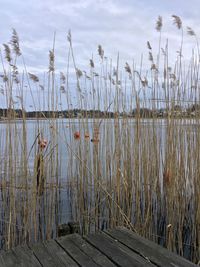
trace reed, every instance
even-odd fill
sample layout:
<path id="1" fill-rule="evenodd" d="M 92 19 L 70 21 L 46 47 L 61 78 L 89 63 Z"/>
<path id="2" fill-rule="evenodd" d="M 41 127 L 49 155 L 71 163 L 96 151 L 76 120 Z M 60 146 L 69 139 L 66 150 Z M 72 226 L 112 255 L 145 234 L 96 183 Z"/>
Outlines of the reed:
<path id="1" fill-rule="evenodd" d="M 162 16 L 157 17 L 156 28 L 158 32 L 158 52 L 153 48 L 148 40 L 147 45 L 148 65 L 142 55 L 138 68 L 135 61 L 122 63 L 119 54 L 114 59 L 108 59 L 101 44 L 97 49 L 97 56 L 91 55 L 85 70 L 80 70 L 73 46 L 72 33 L 68 32 L 67 69 L 61 71 L 59 78 L 55 63 L 56 53 L 56 39 L 54 34 L 53 46 L 49 53 L 49 64 L 45 75 L 30 73 L 27 69 L 20 46 L 17 33 L 14 29 L 10 44 L 5 44 L 0 52 L 1 60 L 1 100 L 7 104 L 0 126 L 0 135 L 1 211 L 0 225 L 1 239 L 1 247 L 7 249 L 19 244 L 47 239 L 57 236 L 58 224 L 73 220 L 79 222 L 83 234 L 101 229 L 123 225 L 197 263 L 200 256 L 200 206 L 200 166 L 199 151 L 200 147 L 199 118 L 200 113 L 199 74 L 199 51 L 198 38 L 193 29 L 189 27 L 184 31 L 182 20 L 178 16 L 172 15 L 173 22 L 180 33 L 180 46 L 177 57 L 170 65 L 169 40 L 163 45 L 162 35 L 163 29 Z M 195 38 L 196 47 L 187 66 L 182 57 L 185 33 Z M 26 97 L 28 93 L 34 112 L 34 121 L 27 117 L 27 109 Z M 23 67 L 23 71 L 18 71 L 18 64 Z M 68 118 L 64 118 L 62 114 L 67 114 Z M 16 117 L 20 114 L 20 120 Z"/>

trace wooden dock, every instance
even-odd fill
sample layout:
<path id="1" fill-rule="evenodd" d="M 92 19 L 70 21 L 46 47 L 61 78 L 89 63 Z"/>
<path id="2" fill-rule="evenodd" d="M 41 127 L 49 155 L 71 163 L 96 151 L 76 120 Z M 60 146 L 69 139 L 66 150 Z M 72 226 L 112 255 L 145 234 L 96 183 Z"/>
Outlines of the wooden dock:
<path id="1" fill-rule="evenodd" d="M 30 246 L 22 246 L 11 249 L 13 250 L 5 251 L 0 253 L 0 267 L 11 267 L 15 266 L 28 267 L 32 266 L 37 267 L 54 267 L 67 266 L 76 267 L 80 266 L 91 267 L 114 267 L 118 266 L 131 267 L 147 266 L 162 267 L 191 267 L 196 265 L 158 245 L 141 237 L 125 228 L 121 227 L 116 229 L 100 232 L 83 237 L 77 234 L 68 235 L 57 239 L 34 244 Z"/>

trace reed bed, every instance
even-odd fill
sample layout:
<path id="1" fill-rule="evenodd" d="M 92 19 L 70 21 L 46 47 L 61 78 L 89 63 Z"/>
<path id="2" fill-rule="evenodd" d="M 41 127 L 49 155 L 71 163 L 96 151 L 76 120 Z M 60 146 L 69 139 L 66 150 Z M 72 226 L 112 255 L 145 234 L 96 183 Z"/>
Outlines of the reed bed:
<path id="1" fill-rule="evenodd" d="M 56 40 L 49 54 L 49 67 L 43 78 L 38 74 L 29 73 L 21 51 L 17 32 L 14 30 L 9 44 L 4 44 L 1 50 L 1 95 L 2 103 L 6 102 L 6 109 L 0 125 L 0 166 L 1 212 L 0 223 L 1 249 L 8 249 L 19 244 L 39 241 L 57 236 L 58 225 L 71 220 L 79 222 L 83 235 L 101 229 L 123 225 L 197 263 L 200 258 L 200 179 L 200 158 L 199 154 L 200 146 L 199 118 L 200 113 L 199 74 L 199 52 L 198 39 L 194 31 L 188 27 L 187 32 L 194 40 L 196 47 L 188 64 L 184 62 L 182 55 L 184 42 L 183 38 L 185 33 L 180 17 L 173 15 L 173 21 L 181 36 L 180 47 L 175 62 L 169 63 L 168 40 L 163 45 L 162 34 L 162 17 L 158 17 L 155 28 L 158 32 L 158 51 L 153 51 L 151 44 L 147 41 L 147 51 L 149 58 L 149 70 L 141 58 L 139 69 L 134 61 L 122 63 L 118 54 L 115 61 L 106 57 L 103 47 L 98 45 L 98 58 L 91 57 L 84 71 L 79 69 L 73 46 L 71 31 L 67 37 L 69 48 L 67 55 L 66 69 L 58 74 L 55 64 Z M 38 111 L 32 120 L 26 117 L 27 99 L 32 108 Z M 58 118 L 58 114 L 63 115 L 66 110 L 71 111 L 71 116 Z M 17 114 L 17 106 L 20 111 L 20 121 Z M 73 117 L 76 108 L 76 118 Z"/>

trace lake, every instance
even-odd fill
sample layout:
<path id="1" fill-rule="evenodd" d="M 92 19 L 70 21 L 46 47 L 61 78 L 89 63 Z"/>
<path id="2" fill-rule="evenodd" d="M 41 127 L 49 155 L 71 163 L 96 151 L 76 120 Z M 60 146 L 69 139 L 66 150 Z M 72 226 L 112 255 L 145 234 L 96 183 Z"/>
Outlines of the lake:
<path id="1" fill-rule="evenodd" d="M 163 245 L 193 261 L 199 257 L 198 243 L 200 239 L 200 179 L 200 157 L 199 153 L 200 143 L 199 119 L 139 119 L 126 118 L 122 119 L 69 119 L 13 121 L 0 123 L 0 135 L 1 209 L 0 225 L 1 249 L 5 249 L 20 244 L 53 238 L 57 236 L 58 225 L 72 221 L 79 221 L 82 233 L 86 233 L 119 225 L 126 225 L 136 230 L 140 234 Z M 38 191 L 37 181 L 38 177 L 38 165 L 43 182 L 42 191 Z M 39 140 L 47 140 L 47 144 L 44 149 L 40 149 Z M 42 161 L 38 164 L 38 155 Z"/>

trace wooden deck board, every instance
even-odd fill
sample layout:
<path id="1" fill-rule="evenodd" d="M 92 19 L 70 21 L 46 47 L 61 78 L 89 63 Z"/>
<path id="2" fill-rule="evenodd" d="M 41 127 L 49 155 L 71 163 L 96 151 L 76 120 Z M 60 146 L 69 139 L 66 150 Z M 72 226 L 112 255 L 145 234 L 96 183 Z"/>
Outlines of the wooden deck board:
<path id="1" fill-rule="evenodd" d="M 18 246 L 15 248 L 13 250 L 16 256 L 20 262 L 21 266 L 21 267 L 25 267 L 29 266 L 34 267 L 41 267 L 41 265 L 40 263 L 35 256 L 32 250 L 26 245 L 22 246 Z"/>
<path id="2" fill-rule="evenodd" d="M 97 234 L 90 235 L 86 237 L 86 240 L 94 246 L 110 259 L 118 266 L 134 267 L 147 266 L 145 267 L 151 266 L 151 267 L 156 265 L 150 263 L 148 260 L 143 258 L 137 254 L 133 253 L 130 249 L 118 242 L 117 241 L 110 238 L 103 233 L 95 233 Z"/>
<path id="3" fill-rule="evenodd" d="M 47 249 L 50 254 L 55 256 L 57 260 L 56 259 L 58 265 L 55 266 L 63 266 L 78 267 L 77 263 L 69 256 L 55 240 L 49 240 L 51 241 L 47 241 L 44 243 Z"/>
<path id="4" fill-rule="evenodd" d="M 16 254 L 12 251 L 14 250 L 11 250 L 1 253 L 1 260 L 2 266 L 11 267 L 21 266 L 19 265 L 21 264 L 19 260 L 16 256 Z"/>
<path id="5" fill-rule="evenodd" d="M 71 242 L 77 246 L 81 251 L 91 258 L 94 262 L 100 266 L 110 267 L 114 267 L 117 266 L 113 263 L 104 255 L 98 250 L 92 246 L 85 240 L 79 235 L 78 234 L 75 234 L 67 236 L 67 240 L 70 242 Z M 79 263 L 81 263 L 80 261 Z"/>
<path id="6" fill-rule="evenodd" d="M 6 267 L 5 261 L 4 260 L 2 256 L 2 253 L 0 256 L 0 266 L 5 267 Z"/>
<path id="7" fill-rule="evenodd" d="M 38 243 L 36 244 L 35 244 L 30 247 L 33 251 L 35 255 L 41 264 L 42 266 L 46 266 L 51 267 L 55 266 L 56 262 L 55 260 L 54 262 L 54 255 L 51 255 L 46 248 L 47 247 L 43 244 L 45 243 Z"/>
<path id="8" fill-rule="evenodd" d="M 32 245 L 31 248 L 36 256 L 43 267 L 58 267 L 69 266 L 76 267 L 78 266 L 68 254 L 59 246 L 55 240 L 49 240 L 51 241 L 46 241 L 42 243 Z"/>
<path id="9" fill-rule="evenodd" d="M 0 267 L 61 267 L 65 266 L 76 267 L 125 267 L 138 267 L 142 266 L 149 267 L 192 267 L 196 265 L 158 245 L 155 243 L 145 239 L 123 227 L 119 227 L 119 228 L 96 233 L 83 237 L 77 234 L 73 234 L 52 240 L 34 244 L 30 246 L 25 245 L 23 246 L 14 248 L 8 251 L 0 251 Z"/>
<path id="10" fill-rule="evenodd" d="M 75 244 L 77 243 L 72 242 L 71 237 L 71 235 L 63 237 L 62 237 L 56 240 L 65 251 L 80 265 L 78 266 L 89 267 L 99 267 L 102 266 L 98 264 L 90 257 L 81 249 Z"/>
<path id="11" fill-rule="evenodd" d="M 194 264 L 179 256 L 174 253 L 171 252 L 155 243 L 144 238 L 130 231 L 123 227 L 119 228 L 105 231 L 108 235 L 112 237 L 128 247 L 134 252 L 144 256 L 144 257 L 148 258 L 151 262 L 156 264 L 156 266 L 165 267 L 190 267 L 195 266 Z"/>

